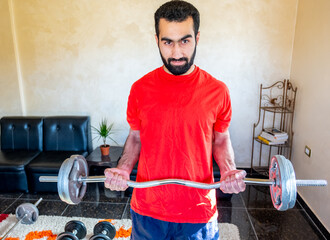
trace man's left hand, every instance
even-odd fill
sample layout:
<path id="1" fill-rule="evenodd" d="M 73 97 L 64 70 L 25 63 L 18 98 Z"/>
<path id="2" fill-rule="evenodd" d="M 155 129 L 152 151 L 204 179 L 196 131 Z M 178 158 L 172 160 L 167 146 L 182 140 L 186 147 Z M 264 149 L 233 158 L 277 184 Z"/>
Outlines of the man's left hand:
<path id="1" fill-rule="evenodd" d="M 223 193 L 236 193 L 242 192 L 245 190 L 246 186 L 245 182 L 243 181 L 246 175 L 246 172 L 243 170 L 233 170 L 225 172 L 221 177 L 220 182 L 221 183 L 220 188 L 221 189 Z"/>

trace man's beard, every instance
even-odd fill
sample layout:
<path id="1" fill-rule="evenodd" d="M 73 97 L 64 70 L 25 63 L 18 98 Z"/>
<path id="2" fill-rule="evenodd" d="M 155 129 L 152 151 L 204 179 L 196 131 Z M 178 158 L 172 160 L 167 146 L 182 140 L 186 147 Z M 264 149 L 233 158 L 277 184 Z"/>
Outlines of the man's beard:
<path id="1" fill-rule="evenodd" d="M 190 68 L 193 65 L 195 56 L 196 54 L 196 45 L 193 53 L 191 57 L 189 62 L 188 63 L 188 58 L 184 57 L 179 59 L 169 58 L 168 57 L 167 62 L 165 58 L 164 58 L 159 50 L 162 60 L 166 68 L 174 75 L 181 75 L 186 73 Z M 185 64 L 184 64 L 180 66 L 175 66 L 171 65 L 171 61 L 185 61 Z"/>

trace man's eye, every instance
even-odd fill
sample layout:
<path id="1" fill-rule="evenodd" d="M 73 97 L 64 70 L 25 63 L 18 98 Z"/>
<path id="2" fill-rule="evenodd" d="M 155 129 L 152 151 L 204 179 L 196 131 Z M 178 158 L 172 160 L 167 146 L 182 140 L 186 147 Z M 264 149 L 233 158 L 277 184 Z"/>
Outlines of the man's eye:
<path id="1" fill-rule="evenodd" d="M 182 43 L 185 44 L 189 42 L 188 40 L 182 40 Z"/>
<path id="2" fill-rule="evenodd" d="M 173 42 L 169 41 L 165 41 L 164 43 L 165 45 L 169 45 Z"/>

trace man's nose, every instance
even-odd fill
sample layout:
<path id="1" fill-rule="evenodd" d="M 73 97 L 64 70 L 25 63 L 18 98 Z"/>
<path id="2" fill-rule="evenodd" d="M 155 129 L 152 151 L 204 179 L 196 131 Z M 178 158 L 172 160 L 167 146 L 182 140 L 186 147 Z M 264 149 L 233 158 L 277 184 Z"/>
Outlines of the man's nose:
<path id="1" fill-rule="evenodd" d="M 179 45 L 178 43 L 175 43 L 172 49 L 172 58 L 177 59 L 179 59 L 183 57 L 182 50 Z"/>

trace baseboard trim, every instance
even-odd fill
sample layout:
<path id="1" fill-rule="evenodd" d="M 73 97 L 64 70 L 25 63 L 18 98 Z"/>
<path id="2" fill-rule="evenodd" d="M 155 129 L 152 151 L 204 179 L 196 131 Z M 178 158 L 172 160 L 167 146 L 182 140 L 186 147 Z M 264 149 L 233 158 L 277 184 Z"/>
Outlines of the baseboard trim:
<path id="1" fill-rule="evenodd" d="M 312 210 L 310 208 L 299 194 L 298 192 L 297 194 L 297 200 L 308 215 L 325 238 L 326 239 L 330 239 L 330 234 L 329 232 L 320 221 L 316 216 Z"/>

